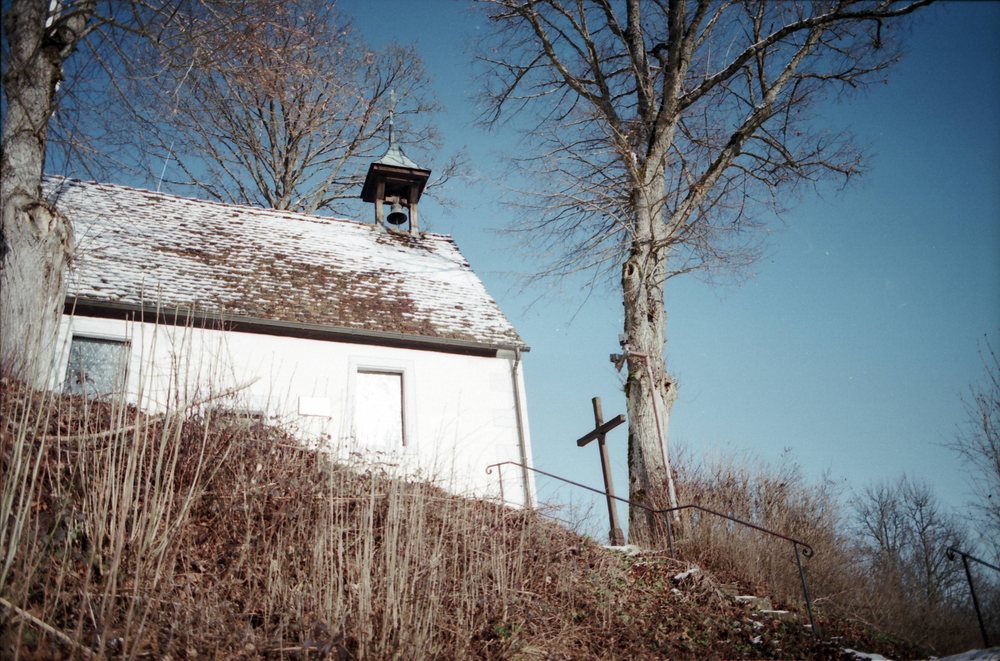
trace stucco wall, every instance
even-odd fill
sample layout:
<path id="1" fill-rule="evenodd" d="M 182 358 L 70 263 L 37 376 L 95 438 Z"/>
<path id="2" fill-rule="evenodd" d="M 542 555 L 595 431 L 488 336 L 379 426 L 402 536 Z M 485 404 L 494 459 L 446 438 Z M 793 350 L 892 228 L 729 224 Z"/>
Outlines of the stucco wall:
<path id="1" fill-rule="evenodd" d="M 126 386 L 129 397 L 148 409 L 163 409 L 178 393 L 185 401 L 202 401 L 227 391 L 233 392 L 211 403 L 263 412 L 342 457 L 384 462 L 410 474 L 418 473 L 435 480 L 453 492 L 488 497 L 500 496 L 497 474 L 486 475 L 486 466 L 502 461 L 530 461 L 530 444 L 520 365 L 516 372 L 523 416 L 524 447 L 520 444 L 512 374 L 515 361 L 513 354 L 492 358 L 377 346 L 200 329 L 77 316 L 63 316 L 57 357 L 52 380 L 53 387 L 62 387 L 72 335 L 130 341 L 131 346 Z M 359 368 L 403 373 L 406 446 L 395 452 L 372 454 L 364 439 L 353 438 L 354 380 Z M 533 486 L 515 466 L 503 468 L 503 496 L 507 503 L 524 505 L 526 493 L 533 500 Z"/>

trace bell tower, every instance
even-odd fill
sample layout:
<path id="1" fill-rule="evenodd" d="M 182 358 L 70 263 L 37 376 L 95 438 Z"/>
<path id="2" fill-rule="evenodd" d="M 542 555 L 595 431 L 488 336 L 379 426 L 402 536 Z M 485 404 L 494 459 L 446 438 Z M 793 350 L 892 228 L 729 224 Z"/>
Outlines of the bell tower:
<path id="1" fill-rule="evenodd" d="M 394 107 L 395 103 L 394 94 L 389 116 L 389 146 L 383 156 L 370 164 L 361 194 L 361 199 L 366 202 L 373 202 L 375 206 L 375 223 L 379 226 L 386 224 L 392 227 L 398 227 L 408 222 L 409 233 L 417 234 L 419 230 L 418 203 L 431 171 L 420 167 L 407 157 L 401 148 L 395 143 L 394 128 Z M 385 214 L 384 207 L 387 203 L 391 205 L 388 215 Z"/>

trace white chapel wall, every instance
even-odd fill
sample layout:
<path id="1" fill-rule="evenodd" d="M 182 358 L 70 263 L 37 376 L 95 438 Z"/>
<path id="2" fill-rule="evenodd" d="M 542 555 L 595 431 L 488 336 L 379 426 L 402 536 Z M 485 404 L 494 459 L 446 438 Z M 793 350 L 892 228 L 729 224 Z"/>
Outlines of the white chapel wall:
<path id="1" fill-rule="evenodd" d="M 175 406 L 178 393 L 185 404 L 201 402 L 262 412 L 345 459 L 377 460 L 407 474 L 418 474 L 435 480 L 453 492 L 488 497 L 501 496 L 497 472 L 486 474 L 486 466 L 502 461 L 531 462 L 522 374 L 516 373 L 523 415 L 524 451 L 520 443 L 512 374 L 513 356 L 490 358 L 408 349 L 202 329 L 78 316 L 64 316 L 60 327 L 60 351 L 52 381 L 55 388 L 62 387 L 72 335 L 129 341 L 130 349 L 126 389 L 131 399 L 151 411 Z M 392 449 L 354 437 L 355 416 L 378 412 L 378 403 L 354 401 L 357 393 L 367 391 L 356 382 L 358 373 L 400 374 L 405 447 Z M 523 472 L 509 465 L 502 470 L 504 501 L 524 505 L 525 487 Z M 394 379 L 369 380 L 378 385 L 366 392 L 389 392 Z M 389 416 L 400 407 L 388 405 Z"/>

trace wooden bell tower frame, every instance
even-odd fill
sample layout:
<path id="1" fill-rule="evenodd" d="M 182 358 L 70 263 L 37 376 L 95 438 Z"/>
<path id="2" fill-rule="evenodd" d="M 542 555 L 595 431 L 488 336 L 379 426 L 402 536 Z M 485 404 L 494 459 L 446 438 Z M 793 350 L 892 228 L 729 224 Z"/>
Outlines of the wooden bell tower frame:
<path id="1" fill-rule="evenodd" d="M 395 143 L 394 117 L 396 93 L 392 90 L 389 114 L 389 147 L 381 158 L 370 164 L 361 194 L 362 201 L 375 203 L 375 222 L 378 227 L 385 227 L 384 203 L 398 204 L 408 209 L 409 232 L 416 235 L 419 231 L 418 203 L 430 175 L 431 171 L 420 167 L 406 156 L 402 149 Z"/>
<path id="2" fill-rule="evenodd" d="M 418 204 L 431 171 L 417 167 L 411 167 L 386 161 L 392 157 L 394 149 L 401 154 L 399 147 L 391 147 L 388 153 L 381 159 L 370 164 L 361 194 L 361 200 L 375 204 L 375 223 L 380 226 L 385 225 L 385 216 L 384 205 L 398 203 L 408 209 L 408 229 L 411 234 L 416 234 L 419 230 L 419 221 Z"/>

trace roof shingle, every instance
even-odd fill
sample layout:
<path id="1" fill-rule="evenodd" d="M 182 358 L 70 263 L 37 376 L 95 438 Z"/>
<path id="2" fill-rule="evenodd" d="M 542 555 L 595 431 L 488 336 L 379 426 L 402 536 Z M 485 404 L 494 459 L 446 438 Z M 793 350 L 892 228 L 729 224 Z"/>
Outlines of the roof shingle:
<path id="1" fill-rule="evenodd" d="M 154 301 L 165 306 L 192 306 L 201 310 L 290 323 L 315 324 L 348 330 L 399 334 L 496 346 L 524 346 L 522 341 L 449 236 L 427 233 L 417 236 L 391 233 L 372 224 L 183 198 L 129 187 L 48 177 L 44 192 L 73 223 L 76 251 L 69 281 L 69 296 L 88 301 L 140 305 Z"/>

